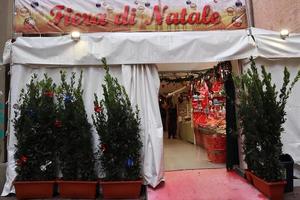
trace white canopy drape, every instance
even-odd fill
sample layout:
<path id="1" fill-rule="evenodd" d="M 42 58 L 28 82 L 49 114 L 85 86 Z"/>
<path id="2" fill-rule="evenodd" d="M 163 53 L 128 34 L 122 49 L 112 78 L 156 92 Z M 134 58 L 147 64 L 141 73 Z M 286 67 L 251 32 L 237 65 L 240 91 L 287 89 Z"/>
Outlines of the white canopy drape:
<path id="1" fill-rule="evenodd" d="M 164 167 L 163 156 L 163 130 L 158 102 L 158 95 L 160 84 L 159 75 L 158 77 L 157 69 L 155 65 L 123 65 L 122 67 L 123 83 L 133 105 L 138 105 L 140 109 L 140 112 L 142 128 L 144 149 L 144 166 L 143 164 L 144 177 L 151 186 L 156 187 L 160 183 L 163 178 Z"/>

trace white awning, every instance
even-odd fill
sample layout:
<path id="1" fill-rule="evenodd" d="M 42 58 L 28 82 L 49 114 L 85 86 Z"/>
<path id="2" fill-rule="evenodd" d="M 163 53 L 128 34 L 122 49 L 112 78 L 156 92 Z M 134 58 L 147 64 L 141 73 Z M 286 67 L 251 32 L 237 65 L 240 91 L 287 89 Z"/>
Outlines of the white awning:
<path id="1" fill-rule="evenodd" d="M 270 58 L 299 58 L 300 56 L 300 34 L 296 34 L 290 33 L 289 35 L 285 40 L 280 37 L 280 33 L 278 32 L 261 29 L 252 28 L 252 33 L 255 40 L 256 46 L 256 51 L 255 55 L 259 57 Z"/>
<path id="2" fill-rule="evenodd" d="M 16 64 L 36 64 L 59 65 L 99 65 L 101 57 L 106 57 L 109 64 L 136 64 L 159 63 L 187 63 L 214 62 L 228 60 L 233 60 L 246 58 L 253 53 L 254 46 L 251 42 L 252 38 L 248 36 L 247 30 L 237 30 L 233 31 L 176 32 L 140 33 L 104 33 L 82 34 L 79 41 L 73 41 L 69 35 L 57 37 L 19 37 L 12 45 L 12 62 Z"/>
<path id="3" fill-rule="evenodd" d="M 242 59 L 252 56 L 256 57 L 275 58 L 295 58 L 300 57 L 300 34 L 292 34 L 284 40 L 280 38 L 280 33 L 261 29 L 252 28 L 248 30 L 219 31 L 185 32 L 127 33 L 102 33 L 82 34 L 80 41 L 73 41 L 69 35 L 57 37 L 19 37 L 13 44 L 7 43 L 4 53 L 3 59 L 4 63 L 11 62 L 17 64 L 36 64 L 57 65 L 99 65 L 101 57 L 106 57 L 109 64 L 141 64 L 154 63 L 158 64 L 169 63 L 188 63 L 213 62 Z"/>

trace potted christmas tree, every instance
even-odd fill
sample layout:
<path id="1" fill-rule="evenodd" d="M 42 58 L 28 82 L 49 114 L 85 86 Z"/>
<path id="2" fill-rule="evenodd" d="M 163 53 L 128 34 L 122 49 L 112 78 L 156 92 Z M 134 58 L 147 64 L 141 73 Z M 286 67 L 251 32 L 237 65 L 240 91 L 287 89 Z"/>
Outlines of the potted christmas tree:
<path id="1" fill-rule="evenodd" d="M 57 96 L 58 102 L 58 112 L 55 124 L 57 131 L 59 165 L 62 175 L 62 180 L 58 181 L 60 196 L 64 198 L 96 198 L 96 185 L 97 185 L 94 167 L 93 141 L 91 129 L 91 126 L 88 121 L 82 97 L 83 91 L 81 87 L 82 77 L 82 71 L 76 87 L 76 77 L 75 73 L 72 73 L 69 84 L 66 80 L 66 73 L 61 71 L 61 84 L 58 88 Z"/>
<path id="2" fill-rule="evenodd" d="M 250 170 L 254 185 L 262 192 L 273 200 L 278 199 L 283 199 L 284 183 L 283 168 L 279 159 L 282 152 L 281 134 L 284 130 L 282 126 L 286 119 L 285 105 L 293 87 L 300 77 L 300 71 L 290 85 L 290 74 L 286 68 L 284 70 L 284 75 L 282 88 L 277 92 L 276 87 L 271 81 L 271 74 L 266 72 L 265 67 L 261 65 L 261 76 L 259 73 L 253 59 L 251 59 L 251 68 L 243 75 L 239 78 L 235 79 L 239 90 L 238 92 L 240 101 L 239 106 L 239 116 L 241 121 L 242 133 L 244 136 L 244 147 L 245 160 Z"/>
<path id="3" fill-rule="evenodd" d="M 18 199 L 29 198 L 50 198 L 53 194 L 53 187 L 56 176 L 56 150 L 55 145 L 56 136 L 54 128 L 56 106 L 53 99 L 55 86 L 52 81 L 52 79 L 45 75 L 43 80 L 39 81 L 37 79 L 37 75 L 33 75 L 30 83 L 26 85 L 26 92 L 23 88 L 20 95 L 19 103 L 14 105 L 15 112 L 14 125 L 17 142 L 15 155 L 17 176 L 14 184 L 16 191 L 16 195 Z"/>
<path id="4" fill-rule="evenodd" d="M 138 109 L 134 112 L 129 99 L 123 86 L 119 84 L 117 79 L 112 77 L 110 73 L 105 59 L 103 57 L 102 61 L 106 70 L 105 79 L 105 84 L 102 85 L 103 89 L 103 98 L 101 101 L 95 94 L 94 109 L 95 113 L 93 117 L 93 121 L 100 138 L 100 144 L 99 149 L 101 153 L 100 159 L 101 163 L 101 167 L 104 177 L 100 182 L 102 189 L 103 197 L 107 199 L 112 199 L 120 198 L 131 199 L 138 198 L 140 194 L 142 182 L 141 175 L 141 153 L 142 143 L 140 137 L 140 120 L 138 116 Z"/>

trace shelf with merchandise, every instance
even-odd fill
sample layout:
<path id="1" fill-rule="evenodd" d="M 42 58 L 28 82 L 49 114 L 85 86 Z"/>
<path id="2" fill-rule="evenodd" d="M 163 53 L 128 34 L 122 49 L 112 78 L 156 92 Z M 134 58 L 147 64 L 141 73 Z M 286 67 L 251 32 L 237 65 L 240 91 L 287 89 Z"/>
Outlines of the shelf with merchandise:
<path id="1" fill-rule="evenodd" d="M 224 85 L 222 81 L 217 81 L 210 83 L 211 87 L 210 89 L 205 81 L 200 84 L 194 86 L 194 93 L 192 96 L 192 101 L 194 130 L 196 144 L 205 148 L 207 152 L 207 156 L 210 161 L 216 163 L 224 163 L 226 160 L 226 112 L 225 108 L 226 104 L 226 99 L 224 89 Z"/>
<path id="2" fill-rule="evenodd" d="M 226 111 L 225 112 L 226 97 L 224 96 L 223 83 L 218 80 L 218 86 L 215 86 L 214 90 L 209 89 L 205 81 L 200 85 L 195 86 L 195 93 L 192 97 L 193 117 L 194 127 L 200 127 L 204 128 L 213 129 L 217 133 L 221 134 L 225 134 L 226 125 L 224 124 L 226 123 L 225 119 Z M 212 85 L 216 85 L 214 82 Z"/>

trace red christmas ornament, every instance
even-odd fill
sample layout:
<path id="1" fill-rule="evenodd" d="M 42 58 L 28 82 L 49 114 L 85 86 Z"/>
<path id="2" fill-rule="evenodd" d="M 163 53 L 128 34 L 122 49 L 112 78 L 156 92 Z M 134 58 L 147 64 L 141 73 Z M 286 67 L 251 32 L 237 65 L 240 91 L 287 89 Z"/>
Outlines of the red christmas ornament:
<path id="1" fill-rule="evenodd" d="M 44 95 L 48 97 L 53 97 L 54 95 L 55 94 L 51 91 L 48 91 L 44 92 Z"/>
<path id="2" fill-rule="evenodd" d="M 19 158 L 16 162 L 17 167 L 18 166 L 21 166 L 22 164 L 22 162 Z"/>
<path id="3" fill-rule="evenodd" d="M 28 159 L 26 156 L 22 155 L 20 159 L 21 163 L 22 164 L 26 163 Z"/>
<path id="4" fill-rule="evenodd" d="M 62 126 L 62 122 L 59 120 L 55 120 L 54 126 L 57 128 L 63 127 Z"/>
<path id="5" fill-rule="evenodd" d="M 102 108 L 98 106 L 95 106 L 94 109 L 95 112 L 100 113 L 102 110 Z"/>
<path id="6" fill-rule="evenodd" d="M 105 144 L 101 144 L 100 147 L 101 151 L 104 152 L 106 151 L 107 147 L 107 145 Z"/>

